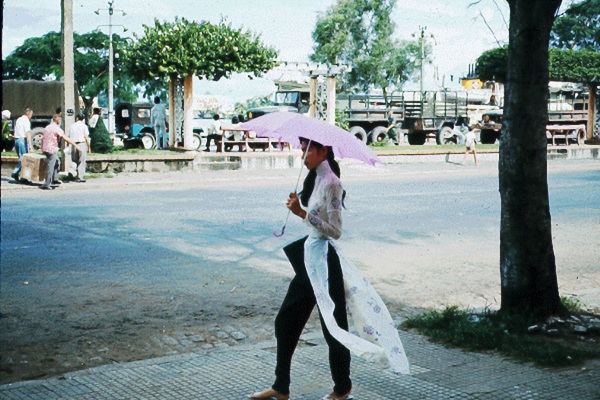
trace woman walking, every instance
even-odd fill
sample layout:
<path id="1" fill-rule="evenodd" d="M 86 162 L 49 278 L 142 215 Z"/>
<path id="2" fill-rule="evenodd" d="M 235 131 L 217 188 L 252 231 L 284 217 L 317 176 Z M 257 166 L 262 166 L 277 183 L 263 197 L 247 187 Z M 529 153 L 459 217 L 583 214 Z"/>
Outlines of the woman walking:
<path id="1" fill-rule="evenodd" d="M 331 373 L 334 384 L 333 391 L 322 399 L 344 400 L 349 398 L 352 388 L 350 376 L 350 351 L 372 359 L 385 358 L 388 365 L 398 372 L 408 372 L 408 365 L 395 327 L 387 310 L 379 297 L 354 266 L 341 256 L 332 241 L 341 237 L 342 221 L 341 215 L 345 193 L 340 182 L 340 170 L 331 148 L 309 140 L 301 139 L 305 165 L 309 170 L 299 197 L 295 193 L 291 193 L 287 202 L 287 208 L 309 226 L 310 235 L 286 246 L 284 250 L 296 274 L 292 281 L 275 321 L 275 335 L 277 339 L 277 364 L 275 370 L 275 381 L 271 388 L 249 395 L 250 399 L 289 399 L 291 359 L 305 325 L 315 305 L 318 305 L 323 332 L 329 348 L 329 358 Z M 362 333 L 361 338 L 349 332 L 347 307 L 351 310 L 355 327 Z"/>

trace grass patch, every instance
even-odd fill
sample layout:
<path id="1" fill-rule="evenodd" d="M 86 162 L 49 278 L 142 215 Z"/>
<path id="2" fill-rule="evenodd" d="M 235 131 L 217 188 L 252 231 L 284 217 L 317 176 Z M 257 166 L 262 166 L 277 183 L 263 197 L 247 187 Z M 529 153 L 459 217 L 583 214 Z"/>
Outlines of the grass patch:
<path id="1" fill-rule="evenodd" d="M 464 151 L 466 146 L 462 145 L 454 145 L 450 144 L 440 145 L 434 145 L 430 144 L 426 145 L 417 145 L 399 146 L 391 145 L 386 141 L 381 142 L 373 142 L 368 145 L 374 150 L 409 150 L 418 152 L 420 151 L 443 150 L 453 151 L 458 149 Z M 479 150 L 488 150 L 493 149 L 497 150 L 500 146 L 497 144 L 477 144 L 476 149 Z"/>
<path id="2" fill-rule="evenodd" d="M 583 311 L 583 304 L 577 299 L 573 297 L 567 297 L 561 296 L 561 302 L 567 309 L 570 313 L 574 313 Z"/>
<path id="3" fill-rule="evenodd" d="M 402 324 L 403 328 L 414 329 L 427 336 L 433 341 L 452 347 L 456 347 L 470 351 L 496 351 L 515 360 L 523 362 L 532 362 L 539 366 L 561 367 L 578 365 L 586 360 L 600 357 L 600 349 L 593 343 L 582 342 L 575 338 L 538 336 L 530 335 L 525 332 L 512 329 L 508 329 L 509 324 L 496 313 L 488 310 L 482 313 L 475 313 L 458 309 L 458 307 L 449 307 L 442 311 L 431 311 L 415 317 L 410 317 Z"/>

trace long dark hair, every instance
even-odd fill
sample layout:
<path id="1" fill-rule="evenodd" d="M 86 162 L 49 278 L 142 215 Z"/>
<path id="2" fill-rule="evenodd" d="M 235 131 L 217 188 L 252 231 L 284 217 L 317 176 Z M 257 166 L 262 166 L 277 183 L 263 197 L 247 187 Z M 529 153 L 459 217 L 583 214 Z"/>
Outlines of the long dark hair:
<path id="1" fill-rule="evenodd" d="M 302 190 L 299 194 L 301 205 L 308 206 L 308 202 L 313 192 L 317 175 L 316 168 L 309 170 L 309 172 L 304 181 Z M 339 179 L 341 176 L 341 170 L 339 165 L 335 159 L 335 155 L 332 148 L 328 146 L 324 146 L 320 143 L 301 138 L 301 141 L 309 143 L 309 145 L 319 149 L 326 147 L 328 151 L 326 160 L 327 160 L 332 170 Z M 344 201 L 346 193 L 344 189 L 342 197 L 342 204 L 345 209 Z"/>

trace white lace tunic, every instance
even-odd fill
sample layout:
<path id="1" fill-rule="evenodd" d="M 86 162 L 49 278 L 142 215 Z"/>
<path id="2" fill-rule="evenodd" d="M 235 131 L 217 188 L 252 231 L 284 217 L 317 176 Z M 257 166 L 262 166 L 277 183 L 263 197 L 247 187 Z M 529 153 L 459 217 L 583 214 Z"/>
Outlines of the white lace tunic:
<path id="1" fill-rule="evenodd" d="M 395 372 L 409 374 L 409 364 L 395 325 L 387 308 L 375 290 L 356 267 L 343 255 L 332 239 L 338 239 L 341 235 L 342 220 L 341 215 L 343 190 L 339 179 L 332 170 L 328 162 L 324 160 L 316 169 L 317 175 L 314 189 L 309 201 L 305 221 L 310 227 L 309 236 L 305 243 L 305 264 L 323 320 L 331 334 L 354 354 L 372 361 L 377 361 Z M 339 257 L 343 275 L 351 332 L 345 331 L 338 326 L 333 315 L 335 305 L 329 294 L 327 261 L 328 243 L 333 245 Z"/>

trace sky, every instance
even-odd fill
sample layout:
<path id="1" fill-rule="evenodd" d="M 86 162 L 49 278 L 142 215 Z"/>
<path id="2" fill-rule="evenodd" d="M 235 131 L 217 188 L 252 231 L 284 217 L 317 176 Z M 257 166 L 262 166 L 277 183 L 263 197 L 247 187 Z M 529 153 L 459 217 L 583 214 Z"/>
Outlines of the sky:
<path id="1" fill-rule="evenodd" d="M 224 17 L 233 27 L 241 27 L 259 35 L 263 43 L 276 49 L 282 61 L 306 62 L 313 49 L 312 35 L 318 15 L 325 13 L 336 0 L 114 0 L 114 9 L 126 12 L 125 17 L 117 10 L 113 17 L 113 24 L 125 26 L 128 30 L 125 34 L 116 26 L 115 33 L 126 36 L 143 33 L 143 25 L 153 25 L 155 18 L 162 21 L 173 21 L 176 16 L 198 21 L 205 20 L 217 23 Z M 441 86 L 455 87 L 481 53 L 507 43 L 509 10 L 505 0 L 398 0 L 392 18 L 397 25 L 395 36 L 399 39 L 411 39 L 423 26 L 433 48 L 433 63 L 424 69 L 424 88 L 429 89 Z M 3 59 L 28 38 L 41 36 L 50 31 L 60 31 L 60 0 L 4 0 L 2 40 L 2 55 Z M 275 88 L 270 79 L 249 79 L 242 77 L 217 82 L 195 81 L 194 93 L 229 96 L 233 101 L 271 93 Z M 104 0 L 73 0 L 74 32 L 85 33 L 98 28 L 107 32 L 108 16 L 108 2 Z M 418 89 L 418 83 L 413 82 L 406 84 L 405 89 Z M 270 73 L 266 78 L 279 78 Z M 94 14 L 95 10 L 100 10 L 100 15 Z"/>

